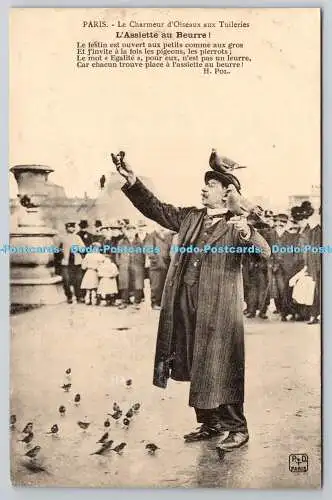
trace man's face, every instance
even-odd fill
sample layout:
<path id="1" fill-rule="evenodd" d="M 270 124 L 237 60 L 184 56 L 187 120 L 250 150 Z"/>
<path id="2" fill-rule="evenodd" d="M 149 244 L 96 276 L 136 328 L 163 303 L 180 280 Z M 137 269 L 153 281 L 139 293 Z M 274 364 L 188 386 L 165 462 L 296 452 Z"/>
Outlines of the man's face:
<path id="1" fill-rule="evenodd" d="M 281 230 L 285 229 L 286 227 L 287 222 L 283 220 L 277 219 L 275 223 L 275 228 Z"/>
<path id="2" fill-rule="evenodd" d="M 71 234 L 75 233 L 76 227 L 74 226 L 70 226 L 66 227 L 66 229 L 67 233 Z"/>
<path id="3" fill-rule="evenodd" d="M 220 182 L 214 179 L 210 179 L 205 185 L 202 190 L 202 204 L 209 208 L 214 208 L 225 207 L 226 203 L 225 196 L 227 188 L 222 186 Z"/>

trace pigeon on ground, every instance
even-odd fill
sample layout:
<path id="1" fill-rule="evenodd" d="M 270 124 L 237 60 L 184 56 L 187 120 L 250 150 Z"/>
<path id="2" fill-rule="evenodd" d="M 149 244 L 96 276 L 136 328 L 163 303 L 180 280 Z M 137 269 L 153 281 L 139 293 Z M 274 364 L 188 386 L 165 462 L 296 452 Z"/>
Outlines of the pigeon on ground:
<path id="1" fill-rule="evenodd" d="M 113 451 L 119 454 L 121 453 L 127 444 L 128 443 L 123 442 L 113 448 L 112 451 Z"/>

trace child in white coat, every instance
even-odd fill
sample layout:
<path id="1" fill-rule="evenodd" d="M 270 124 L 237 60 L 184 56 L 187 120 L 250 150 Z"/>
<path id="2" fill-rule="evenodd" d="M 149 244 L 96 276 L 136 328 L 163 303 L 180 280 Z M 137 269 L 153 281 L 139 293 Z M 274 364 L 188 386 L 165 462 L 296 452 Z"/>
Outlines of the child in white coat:
<path id="1" fill-rule="evenodd" d="M 105 255 L 99 265 L 97 271 L 100 279 L 98 288 L 97 293 L 97 304 L 102 300 L 106 300 L 106 305 L 109 306 L 114 305 L 116 296 L 118 292 L 116 278 L 119 274 L 117 266 L 113 263 L 110 255 Z"/>

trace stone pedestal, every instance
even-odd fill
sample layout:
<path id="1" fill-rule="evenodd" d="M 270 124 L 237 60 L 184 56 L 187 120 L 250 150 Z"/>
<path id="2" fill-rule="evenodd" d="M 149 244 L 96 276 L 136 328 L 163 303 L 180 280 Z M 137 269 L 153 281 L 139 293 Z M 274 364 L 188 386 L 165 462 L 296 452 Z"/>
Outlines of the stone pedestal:
<path id="1" fill-rule="evenodd" d="M 45 197 L 45 187 L 48 175 L 54 170 L 41 165 L 19 165 L 10 169 L 14 175 L 17 182 L 20 199 L 25 195 L 29 198 L 28 203 L 18 213 L 17 227 L 10 233 L 10 244 L 12 248 L 10 254 L 10 270 L 11 304 L 55 304 L 64 302 L 65 298 L 62 287 L 62 278 L 54 273 L 54 254 L 51 248 L 55 246 L 54 239 L 56 231 L 46 226 L 39 209 L 39 205 Z"/>

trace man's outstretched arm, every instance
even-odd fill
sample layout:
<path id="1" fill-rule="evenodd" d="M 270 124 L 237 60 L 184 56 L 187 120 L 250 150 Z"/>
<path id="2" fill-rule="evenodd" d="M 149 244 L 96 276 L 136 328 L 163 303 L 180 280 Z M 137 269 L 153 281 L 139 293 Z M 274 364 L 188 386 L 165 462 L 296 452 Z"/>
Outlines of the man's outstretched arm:
<path id="1" fill-rule="evenodd" d="M 128 182 L 121 188 L 124 193 L 138 210 L 145 216 L 153 220 L 162 226 L 173 231 L 178 232 L 182 221 L 191 210 L 194 207 L 179 208 L 169 204 L 161 202 L 155 195 L 153 195 L 136 176 L 130 166 L 122 160 L 117 162 L 113 156 L 113 161 L 116 165 L 118 171 Z"/>

